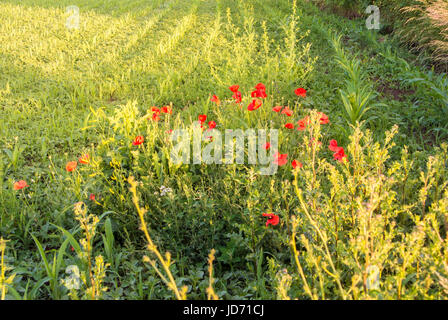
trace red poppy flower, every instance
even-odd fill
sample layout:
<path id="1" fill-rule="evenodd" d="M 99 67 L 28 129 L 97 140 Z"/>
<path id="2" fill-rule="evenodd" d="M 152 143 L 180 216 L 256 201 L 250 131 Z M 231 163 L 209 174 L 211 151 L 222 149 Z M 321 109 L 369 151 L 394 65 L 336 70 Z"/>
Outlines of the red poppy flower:
<path id="1" fill-rule="evenodd" d="M 164 113 L 168 114 L 172 114 L 172 110 L 171 106 L 165 106 L 161 108 L 161 112 Z"/>
<path id="2" fill-rule="evenodd" d="M 209 129 L 214 129 L 216 126 L 216 122 L 215 121 L 211 121 L 208 123 Z"/>
<path id="3" fill-rule="evenodd" d="M 298 96 L 300 96 L 304 98 L 306 97 L 307 91 L 303 88 L 298 88 L 295 90 L 295 94 Z"/>
<path id="4" fill-rule="evenodd" d="M 160 109 L 154 106 L 151 108 L 151 111 L 154 113 L 160 114 Z"/>
<path id="5" fill-rule="evenodd" d="M 85 154 L 83 155 L 79 158 L 78 159 L 79 163 L 84 164 L 88 164 L 90 161 L 89 154 Z"/>
<path id="6" fill-rule="evenodd" d="M 266 95 L 265 91 L 260 90 L 256 90 L 251 93 L 251 97 L 256 98 L 254 97 L 259 98 L 265 98 L 267 97 L 267 93 Z"/>
<path id="7" fill-rule="evenodd" d="M 266 227 L 268 227 L 271 223 L 274 226 L 278 224 L 279 222 L 279 216 L 272 213 L 262 213 L 263 217 L 269 217 L 269 218 L 266 223 Z"/>
<path id="8" fill-rule="evenodd" d="M 303 166 L 303 164 L 302 163 L 297 161 L 298 160 L 293 160 L 291 164 L 294 170 L 295 169 L 298 167 L 298 168 L 302 168 Z"/>
<path id="9" fill-rule="evenodd" d="M 155 112 L 154 112 L 152 116 L 152 120 L 157 122 L 158 121 L 160 120 L 159 113 Z"/>
<path id="10" fill-rule="evenodd" d="M 265 85 L 262 83 L 258 83 L 255 87 L 257 90 L 261 90 L 265 91 L 266 89 Z"/>
<path id="11" fill-rule="evenodd" d="M 94 201 L 95 201 L 95 195 L 92 193 L 91 195 L 90 193 L 89 200 Z"/>
<path id="12" fill-rule="evenodd" d="M 239 88 L 239 85 L 233 85 L 229 87 L 229 90 L 235 93 L 238 92 Z"/>
<path id="13" fill-rule="evenodd" d="M 251 93 L 251 96 L 254 98 L 266 98 L 267 96 L 265 91 L 266 89 L 265 85 L 262 83 L 258 83 L 255 87 L 256 90 Z"/>
<path id="14" fill-rule="evenodd" d="M 333 140 L 330 141 L 329 149 L 334 152 L 338 151 L 338 147 L 339 149 L 337 141 L 333 139 Z"/>
<path id="15" fill-rule="evenodd" d="M 274 112 L 278 112 L 276 113 L 280 112 L 283 107 L 284 106 L 276 106 L 272 109 Z"/>
<path id="16" fill-rule="evenodd" d="M 308 116 L 298 121 L 298 125 L 299 125 L 297 129 L 297 130 L 301 131 L 305 130 L 310 121 L 309 122 L 309 118 Z"/>
<path id="17" fill-rule="evenodd" d="M 271 145 L 269 142 L 266 142 L 263 146 L 263 148 L 267 150 L 270 149 Z"/>
<path id="18" fill-rule="evenodd" d="M 287 154 L 281 154 L 278 152 L 277 151 L 274 155 L 274 163 L 278 165 L 278 166 L 282 166 L 286 164 L 287 162 Z"/>
<path id="19" fill-rule="evenodd" d="M 249 111 L 253 111 L 257 109 L 262 105 L 262 101 L 258 99 L 253 99 L 253 101 L 249 104 L 248 109 Z"/>
<path id="20" fill-rule="evenodd" d="M 170 134 L 174 131 L 171 129 L 169 130 L 167 130 L 166 133 Z"/>
<path id="21" fill-rule="evenodd" d="M 137 145 L 141 145 L 144 141 L 144 137 L 142 136 L 137 136 L 134 140 L 132 144 L 135 146 Z"/>
<path id="22" fill-rule="evenodd" d="M 346 154 L 345 153 L 343 148 L 342 147 L 338 147 L 337 151 L 335 152 L 333 156 L 335 160 L 342 162 L 346 160 L 347 158 Z"/>
<path id="23" fill-rule="evenodd" d="M 320 124 L 327 124 L 329 123 L 329 119 L 327 115 L 321 112 L 319 112 L 320 118 Z"/>
<path id="24" fill-rule="evenodd" d="M 213 95 L 211 99 L 211 102 L 217 103 L 216 104 L 218 107 L 220 104 L 221 103 L 219 98 L 215 95 Z"/>
<path id="25" fill-rule="evenodd" d="M 263 90 L 257 89 L 251 93 L 251 97 L 256 98 L 266 98 L 267 96 L 266 92 Z"/>
<path id="26" fill-rule="evenodd" d="M 15 182 L 13 186 L 14 190 L 20 190 L 24 188 L 29 186 L 26 182 L 25 180 L 20 180 L 16 182 Z"/>
<path id="27" fill-rule="evenodd" d="M 285 126 L 285 128 L 290 129 L 294 129 L 294 124 L 290 123 L 287 123 Z"/>
<path id="28" fill-rule="evenodd" d="M 242 97 L 241 92 L 238 91 L 234 93 L 232 97 L 232 99 L 233 97 L 236 103 L 241 103 L 242 99 Z"/>
<path id="29" fill-rule="evenodd" d="M 290 107 L 285 107 L 281 113 L 287 115 L 289 117 L 293 115 L 293 111 L 290 109 L 288 108 Z"/>
<path id="30" fill-rule="evenodd" d="M 200 115 L 199 114 L 198 119 L 201 123 L 204 123 L 206 121 L 207 117 L 206 115 Z"/>
<path id="31" fill-rule="evenodd" d="M 77 161 L 70 161 L 72 162 L 68 162 L 66 165 L 66 171 L 71 172 L 75 170 L 77 166 Z"/>

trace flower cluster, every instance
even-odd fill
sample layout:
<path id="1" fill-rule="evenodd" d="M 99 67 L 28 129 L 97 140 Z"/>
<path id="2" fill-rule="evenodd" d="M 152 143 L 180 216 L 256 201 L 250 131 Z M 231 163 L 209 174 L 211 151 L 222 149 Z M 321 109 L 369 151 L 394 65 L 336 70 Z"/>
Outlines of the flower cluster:
<path id="1" fill-rule="evenodd" d="M 333 139 L 333 140 L 330 141 L 329 149 L 334 152 L 333 156 L 335 160 L 342 162 L 346 161 L 347 159 L 347 155 L 346 155 L 343 147 L 338 146 L 338 145 L 337 141 Z"/>
<path id="2" fill-rule="evenodd" d="M 159 121 L 160 119 L 161 114 L 172 114 L 172 107 L 170 106 L 164 106 L 160 108 L 153 106 L 152 108 L 151 106 L 152 118 L 150 118 L 154 121 Z"/>
<path id="3" fill-rule="evenodd" d="M 255 86 L 255 90 L 251 92 L 251 97 L 256 98 L 267 98 L 266 89 L 265 85 L 263 83 L 259 83 Z"/>
<path id="4" fill-rule="evenodd" d="M 242 95 L 240 91 L 239 90 L 239 85 L 233 85 L 229 87 L 229 90 L 233 92 L 233 96 L 232 97 L 235 101 L 235 103 L 240 104 L 242 100 Z"/>
<path id="5" fill-rule="evenodd" d="M 199 123 L 202 130 L 206 129 L 204 125 L 207 119 L 207 115 L 199 115 L 198 118 Z M 217 125 L 215 121 L 209 121 L 207 125 L 208 125 L 208 130 L 210 130 L 214 129 Z"/>
<path id="6" fill-rule="evenodd" d="M 172 193 L 172 189 L 168 187 L 165 187 L 163 184 L 160 188 L 160 195 L 163 196 L 167 195 L 168 194 Z"/>
<path id="7" fill-rule="evenodd" d="M 83 154 L 83 155 L 79 157 L 77 161 L 70 161 L 67 163 L 65 168 L 67 172 L 71 172 L 75 170 L 77 167 L 78 163 L 78 160 L 81 165 L 82 164 L 86 165 L 90 163 L 90 158 L 89 154 Z"/>

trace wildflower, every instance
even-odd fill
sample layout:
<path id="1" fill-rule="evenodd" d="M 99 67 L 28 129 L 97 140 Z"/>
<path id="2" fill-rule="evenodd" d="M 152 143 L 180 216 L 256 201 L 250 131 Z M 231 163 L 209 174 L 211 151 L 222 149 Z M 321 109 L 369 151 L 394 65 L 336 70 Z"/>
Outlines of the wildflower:
<path id="1" fill-rule="evenodd" d="M 83 155 L 79 158 L 78 159 L 79 163 L 84 164 L 89 164 L 90 160 L 89 154 L 85 154 Z"/>
<path id="2" fill-rule="evenodd" d="M 142 136 L 137 136 L 134 140 L 132 144 L 135 146 L 137 145 L 141 145 L 144 141 L 144 137 Z"/>
<path id="3" fill-rule="evenodd" d="M 263 146 L 264 149 L 266 150 L 270 149 L 271 145 L 269 142 L 266 142 Z"/>
<path id="4" fill-rule="evenodd" d="M 262 101 L 258 99 L 253 99 L 253 101 L 249 104 L 248 109 L 249 111 L 253 111 L 257 109 L 262 105 Z"/>
<path id="5" fill-rule="evenodd" d="M 234 98 L 236 103 L 241 103 L 242 99 L 242 97 L 241 92 L 237 91 L 233 94 L 232 98 L 233 97 Z"/>
<path id="6" fill-rule="evenodd" d="M 256 98 L 266 98 L 267 96 L 265 92 L 265 91 L 260 90 L 256 90 L 251 93 L 251 97 Z"/>
<path id="7" fill-rule="evenodd" d="M 14 190 L 20 190 L 24 188 L 29 186 L 26 182 L 25 180 L 20 180 L 16 182 L 15 182 L 13 186 Z"/>
<path id="8" fill-rule="evenodd" d="M 347 158 L 346 154 L 345 153 L 343 148 L 342 147 L 338 147 L 336 152 L 335 152 L 333 156 L 336 161 L 342 162 L 346 160 Z"/>
<path id="9" fill-rule="evenodd" d="M 302 96 L 300 97 L 306 98 L 306 94 L 308 92 L 303 88 L 298 88 L 295 90 L 295 94 L 298 96 Z"/>
<path id="10" fill-rule="evenodd" d="M 171 129 L 166 131 L 167 134 L 170 134 L 174 131 Z"/>
<path id="11" fill-rule="evenodd" d="M 229 87 L 229 90 L 233 92 L 234 93 L 238 92 L 239 89 L 239 85 L 233 85 Z"/>
<path id="12" fill-rule="evenodd" d="M 319 112 L 320 118 L 320 124 L 327 124 L 329 123 L 329 119 L 327 115 L 321 112 Z"/>
<path id="13" fill-rule="evenodd" d="M 274 163 L 278 165 L 278 166 L 282 166 L 286 164 L 287 162 L 287 154 L 281 154 L 278 152 L 277 151 L 274 155 Z"/>
<path id="14" fill-rule="evenodd" d="M 303 166 L 303 164 L 302 163 L 297 161 L 298 160 L 293 160 L 291 164 L 294 170 L 295 169 L 298 167 L 298 168 L 302 168 Z"/>
<path id="15" fill-rule="evenodd" d="M 261 90 L 265 91 L 266 89 L 265 85 L 262 83 L 258 83 L 255 87 L 257 90 Z"/>
<path id="16" fill-rule="evenodd" d="M 339 149 L 337 141 L 333 139 L 333 140 L 330 141 L 329 149 L 334 152 L 338 151 L 338 147 Z"/>
<path id="17" fill-rule="evenodd" d="M 161 196 L 165 196 L 167 194 L 172 193 L 172 189 L 170 188 L 168 188 L 163 185 L 160 188 L 160 194 Z"/>
<path id="18" fill-rule="evenodd" d="M 208 123 L 209 129 L 214 129 L 216 126 L 216 122 L 215 121 L 211 121 Z"/>
<path id="19" fill-rule="evenodd" d="M 278 112 L 276 113 L 280 112 L 283 107 L 284 106 L 276 106 L 272 109 L 274 112 Z"/>
<path id="20" fill-rule="evenodd" d="M 164 113 L 168 114 L 172 114 L 172 110 L 171 106 L 165 106 L 161 108 L 161 112 Z"/>
<path id="21" fill-rule="evenodd" d="M 80 272 L 78 266 L 74 265 L 70 265 L 66 268 L 66 272 L 69 276 L 66 278 L 62 280 L 62 282 L 67 289 L 70 290 L 78 290 L 80 287 Z"/>
<path id="22" fill-rule="evenodd" d="M 77 166 L 77 161 L 70 161 L 72 162 L 68 162 L 66 165 L 66 171 L 71 172 L 75 170 Z"/>
<path id="23" fill-rule="evenodd" d="M 290 129 L 294 129 L 294 124 L 290 123 L 287 123 L 285 126 L 285 128 Z"/>
<path id="24" fill-rule="evenodd" d="M 211 99 L 211 103 L 212 102 L 216 103 L 217 106 L 219 106 L 221 102 L 220 101 L 219 97 L 215 95 L 213 95 Z"/>
<path id="25" fill-rule="evenodd" d="M 154 112 L 152 116 L 152 120 L 157 122 L 158 121 L 160 120 L 159 113 Z"/>
<path id="26" fill-rule="evenodd" d="M 267 96 L 265 91 L 266 89 L 265 85 L 261 83 L 260 83 L 255 86 L 255 88 L 256 90 L 251 93 L 251 96 L 254 98 L 266 98 Z"/>
<path id="27" fill-rule="evenodd" d="M 207 117 L 206 115 L 200 115 L 199 114 L 198 119 L 201 123 L 202 124 L 206 121 Z"/>
<path id="28" fill-rule="evenodd" d="M 301 131 L 305 130 L 310 121 L 309 122 L 309 118 L 308 116 L 298 121 L 298 125 L 299 125 L 297 129 L 297 130 Z"/>
<path id="29" fill-rule="evenodd" d="M 290 109 L 288 108 L 290 107 L 285 107 L 281 113 L 287 115 L 289 117 L 293 115 L 293 111 Z"/>
<path id="30" fill-rule="evenodd" d="M 266 227 L 268 227 L 270 223 L 271 224 L 274 226 L 278 224 L 279 222 L 279 216 L 272 213 L 262 213 L 263 217 L 269 217 L 269 218 L 266 222 Z"/>
<path id="31" fill-rule="evenodd" d="M 89 197 L 89 200 L 94 201 L 95 201 L 95 196 L 92 192 Z"/>
<path id="32" fill-rule="evenodd" d="M 158 114 L 160 114 L 161 111 L 160 110 L 158 107 L 153 106 L 151 109 L 151 112 Z"/>

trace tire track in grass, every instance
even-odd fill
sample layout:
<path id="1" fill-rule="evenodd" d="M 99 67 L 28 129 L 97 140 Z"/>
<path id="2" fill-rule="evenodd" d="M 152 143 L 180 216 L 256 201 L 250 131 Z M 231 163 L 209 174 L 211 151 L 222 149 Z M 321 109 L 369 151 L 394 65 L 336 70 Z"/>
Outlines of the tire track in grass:
<path id="1" fill-rule="evenodd" d="M 137 46 L 142 44 L 142 43 L 146 38 L 149 32 L 154 29 L 157 25 L 159 21 L 163 20 L 163 17 L 167 16 L 170 11 L 170 8 L 173 2 L 168 0 L 163 7 L 159 7 L 154 10 L 157 11 L 149 20 L 145 19 L 146 20 L 143 24 L 143 27 L 139 28 L 135 34 L 131 36 L 128 42 L 125 46 L 120 55 L 125 55 L 131 51 L 131 50 L 138 51 L 138 47 Z"/>
<path id="2" fill-rule="evenodd" d="M 109 73 L 109 78 L 112 79 L 109 83 L 109 85 L 119 83 L 123 77 L 122 76 L 123 66 L 132 62 L 135 58 L 139 56 L 139 52 L 148 45 L 147 44 L 150 32 L 152 31 L 151 37 L 155 37 L 157 35 L 156 31 L 160 31 L 160 29 L 156 30 L 157 27 L 160 27 L 160 21 L 171 12 L 173 1 L 165 2 L 156 8 L 152 8 L 150 16 L 140 16 L 139 20 L 141 20 L 134 30 L 134 31 L 128 38 L 126 43 L 121 47 L 116 50 L 113 59 L 108 59 L 108 67 L 111 71 Z"/>
<path id="3" fill-rule="evenodd" d="M 227 28 L 226 32 L 230 37 L 229 42 L 231 45 L 231 51 L 230 51 L 225 69 L 221 71 L 221 76 L 226 77 L 222 80 L 217 78 L 218 81 L 226 83 L 231 82 L 236 82 L 241 83 L 241 79 L 253 79 L 254 75 L 253 68 L 252 66 L 257 64 L 258 36 L 256 33 L 254 25 L 255 19 L 254 7 L 243 1 L 239 1 L 237 10 L 235 10 L 238 14 L 231 11 L 230 6 L 225 7 L 225 15 L 227 19 L 226 28 Z M 240 21 L 236 18 L 240 15 Z"/>
<path id="4" fill-rule="evenodd" d="M 213 85 L 209 80 L 209 69 L 207 63 L 200 63 L 211 55 L 211 50 L 221 35 L 220 30 L 221 25 L 220 16 L 210 15 L 209 9 L 215 1 L 201 2 L 200 12 L 198 12 L 198 18 L 200 22 L 191 33 L 183 47 L 178 49 L 183 53 L 188 55 L 182 57 L 178 63 L 169 68 L 167 78 L 160 82 L 158 87 L 159 95 L 158 99 L 166 103 L 172 99 L 181 100 L 180 103 L 187 103 L 191 100 L 196 99 L 206 99 Z M 173 97 L 169 94 L 177 90 L 183 93 L 181 97 Z M 175 51 L 174 56 L 178 56 Z"/>
<path id="5" fill-rule="evenodd" d="M 123 78 L 129 82 L 129 86 L 136 90 L 141 90 L 147 96 L 152 93 L 152 95 L 157 91 L 157 87 L 159 82 L 166 77 L 166 66 L 172 65 L 175 54 L 175 50 L 180 42 L 185 39 L 185 37 L 190 30 L 193 29 L 197 22 L 196 12 L 198 8 L 198 1 L 188 2 L 190 6 L 187 14 L 182 17 L 175 27 L 167 30 L 165 36 L 161 34 L 163 29 L 159 29 L 158 35 L 162 38 L 155 46 L 147 47 L 143 52 L 129 63 L 127 73 Z M 176 10 L 176 14 L 182 16 L 183 12 Z M 164 23 L 168 26 L 173 19 Z M 184 3 L 177 5 L 182 7 Z"/>
<path id="6" fill-rule="evenodd" d="M 25 15 L 32 18 L 27 21 L 33 23 L 32 35 L 28 35 L 29 25 L 22 30 L 12 27 L 13 37 L 23 39 L 23 42 L 12 41 L 11 36 L 7 37 L 4 43 L 16 43 L 13 48 L 9 47 L 9 52 L 23 58 L 15 59 L 20 65 L 24 64 L 42 71 L 47 77 L 56 78 L 58 82 L 62 83 L 66 95 L 71 96 L 70 100 L 74 101 L 78 95 L 97 95 L 96 89 L 90 86 L 104 83 L 104 79 L 113 76 L 121 67 L 116 60 L 122 47 L 126 48 L 124 52 L 130 52 L 139 42 L 161 18 L 160 14 L 168 14 L 165 1 L 161 7 L 163 11 L 145 23 L 143 27 L 128 16 L 117 19 L 113 19 L 107 16 L 99 16 L 87 11 L 84 15 L 84 19 L 88 25 L 94 20 L 94 27 L 83 31 L 81 35 L 73 36 L 68 42 L 58 36 L 64 27 L 60 26 L 51 28 L 52 21 L 58 19 L 58 9 L 53 8 L 47 9 L 26 8 L 8 5 L 13 13 L 9 16 L 21 16 L 17 13 L 24 11 Z M 27 51 L 21 48 L 27 45 L 26 35 L 36 39 L 34 46 Z M 42 26 L 39 20 L 39 16 L 49 16 L 48 22 Z M 22 20 L 14 18 L 9 25 L 15 25 Z M 85 84 L 85 89 L 78 85 Z M 138 30 L 137 37 L 134 30 Z M 36 69 L 31 72 L 36 74 Z M 131 42 L 128 41 L 131 35 Z"/>
<path id="7" fill-rule="evenodd" d="M 151 44 L 164 36 L 164 32 L 168 33 L 173 19 L 170 18 L 178 16 L 182 9 L 179 5 L 179 0 L 172 0 L 170 1 L 158 1 L 159 5 L 151 12 L 151 17 L 148 21 L 144 16 L 139 18 L 140 24 L 135 33 L 130 38 L 117 55 L 116 60 L 110 61 L 109 66 L 111 71 L 107 80 L 107 86 L 115 88 L 110 90 L 114 94 L 127 100 L 132 99 L 138 99 L 145 96 L 145 91 L 148 86 L 148 82 L 152 83 L 153 77 L 149 77 L 143 72 L 148 69 L 144 63 L 142 55 L 147 54 L 153 50 Z M 168 17 L 171 19 L 164 19 Z"/>
<path id="8" fill-rule="evenodd" d="M 196 12 L 198 8 L 198 3 L 196 0 L 191 7 L 189 11 L 190 11 L 188 15 L 184 17 L 171 33 L 168 37 L 166 41 L 160 42 L 156 50 L 156 55 L 151 58 L 156 59 L 164 56 L 175 48 L 178 43 L 184 38 L 187 32 L 193 28 L 196 23 Z"/>
<path id="9" fill-rule="evenodd" d="M 1 41 L 10 45 L 1 49 L 0 53 L 13 55 L 18 57 L 11 62 L 21 68 L 29 66 L 41 71 L 41 76 L 56 78 L 63 81 L 67 81 L 80 74 L 84 78 L 91 75 L 93 67 L 100 65 L 103 58 L 109 54 L 113 53 L 115 47 L 121 47 L 128 34 L 132 34 L 133 26 L 130 22 L 129 18 L 115 19 L 105 16 L 97 15 L 92 12 L 87 12 L 82 16 L 86 26 L 78 34 L 68 35 L 64 23 L 64 12 L 59 9 L 44 9 L 28 8 L 17 6 L 6 6 L 5 11 L 9 12 L 9 23 L 1 27 L 6 32 L 2 32 Z M 40 17 L 46 16 L 45 23 Z M 34 39 L 30 44 L 29 39 Z"/>
<path id="10" fill-rule="evenodd" d="M 8 45 L 0 48 L 1 53 L 0 68 L 6 70 L 7 80 L 13 92 L 5 101 L 2 96 L 0 103 L 5 106 L 3 120 L 9 132 L 2 132 L 2 136 L 19 135 L 22 144 L 35 148 L 40 146 L 39 137 L 47 137 L 47 144 L 63 146 L 67 141 L 70 150 L 74 146 L 73 141 L 82 141 L 80 133 L 72 134 L 82 122 L 84 111 L 77 108 L 71 108 L 67 102 L 73 100 L 75 105 L 80 101 L 98 103 L 101 87 L 101 79 L 108 73 L 104 61 L 114 53 L 115 48 L 119 48 L 132 32 L 135 24 L 129 15 L 115 18 L 90 12 L 83 14 L 88 26 L 78 38 L 74 36 L 67 41 L 62 9 L 58 8 L 47 8 L 25 7 L 12 4 L 0 4 L 0 15 L 5 16 L 10 23 L 0 25 L 2 42 Z M 79 48 L 86 44 L 85 53 Z M 99 35 L 95 40 L 99 44 L 95 47 L 93 39 Z M 57 125 L 63 121 L 67 124 L 63 126 Z M 43 125 L 50 122 L 51 126 Z M 27 132 L 23 136 L 20 132 Z M 32 150 L 27 150 L 27 155 Z"/>
<path id="11" fill-rule="evenodd" d="M 159 30 L 154 27 L 160 27 L 160 22 L 162 18 L 172 12 L 171 5 L 177 1 L 175 0 L 167 2 L 165 1 L 158 1 L 154 3 L 146 9 L 141 10 L 138 14 L 131 12 L 127 15 L 120 18 L 122 22 L 122 28 L 128 31 L 125 34 L 118 32 L 120 39 L 120 44 L 114 46 L 102 57 L 98 57 L 95 61 L 100 61 L 99 69 L 94 80 L 100 84 L 101 93 L 100 100 L 106 98 L 110 101 L 117 99 L 121 99 L 135 90 L 125 84 L 125 79 L 129 77 L 130 68 L 123 67 L 138 56 L 142 45 L 146 44 L 148 35 L 153 31 L 151 36 L 155 37 Z"/>
<path id="12" fill-rule="evenodd" d="M 268 82 L 278 80 L 276 75 L 283 75 L 286 73 L 275 69 L 275 65 L 279 69 L 278 65 L 282 63 L 279 49 L 284 42 L 284 38 L 276 39 L 275 34 L 273 38 L 267 26 L 269 21 L 264 24 L 262 8 L 256 4 L 250 3 L 243 1 L 222 1 L 220 5 L 220 9 L 225 21 L 223 24 L 225 34 L 218 48 L 223 53 L 216 57 L 207 57 L 207 62 L 210 67 L 210 72 L 216 82 L 222 86 L 226 86 L 230 83 L 239 83 L 241 86 L 246 84 L 251 86 L 255 83 L 262 81 Z M 280 14 L 281 19 L 287 20 L 286 14 Z M 273 39 L 279 40 L 274 46 L 272 43 Z"/>

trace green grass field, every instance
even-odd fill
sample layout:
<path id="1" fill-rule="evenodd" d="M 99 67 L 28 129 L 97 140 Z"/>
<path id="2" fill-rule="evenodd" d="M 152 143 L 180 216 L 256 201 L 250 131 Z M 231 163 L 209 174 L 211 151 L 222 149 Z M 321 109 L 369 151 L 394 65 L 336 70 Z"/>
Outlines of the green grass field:
<path id="1" fill-rule="evenodd" d="M 446 75 L 433 73 L 421 58 L 412 54 L 389 33 L 365 28 L 365 16 L 352 20 L 319 9 L 307 1 L 271 0 L 62 0 L 0 0 L 0 229 L 2 257 L 0 279 L 0 298 L 13 299 L 297 299 L 443 299 L 448 297 L 448 157 L 447 150 L 448 82 Z M 288 162 L 273 176 L 260 176 L 257 165 L 177 164 L 170 163 L 171 142 L 167 130 L 191 129 L 200 114 L 217 123 L 216 129 L 278 129 L 280 154 L 288 154 Z M 267 96 L 258 110 L 247 111 L 256 84 L 265 84 Z M 333 138 L 345 149 L 347 161 L 336 161 L 328 147 Z M 65 9 L 72 5 L 79 7 L 79 29 L 70 29 L 65 25 L 71 14 Z M 304 131 L 285 129 L 286 122 L 295 124 L 306 116 L 311 117 Z M 160 113 L 160 121 L 153 121 L 151 107 L 171 106 L 173 113 Z M 237 84 L 242 94 L 242 104 L 236 104 L 228 87 Z M 291 117 L 271 111 L 275 105 L 288 106 L 294 112 Z M 280 223 L 266 224 L 264 213 L 276 213 Z M 295 95 L 296 88 L 306 88 L 306 98 Z M 365 113 L 360 112 L 360 101 L 368 96 Z M 321 111 L 330 118 L 329 123 L 318 122 Z M 132 145 L 136 136 L 144 136 L 144 144 Z M 292 169 L 291 160 L 301 161 L 303 168 Z M 26 180 L 26 188 L 15 188 L 16 181 Z M 68 171 L 66 165 L 77 160 L 76 170 Z M 86 165 L 78 160 L 84 153 L 90 155 Z M 139 182 L 131 191 L 130 176 Z M 210 101 L 213 95 L 220 97 L 220 105 Z"/>

